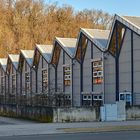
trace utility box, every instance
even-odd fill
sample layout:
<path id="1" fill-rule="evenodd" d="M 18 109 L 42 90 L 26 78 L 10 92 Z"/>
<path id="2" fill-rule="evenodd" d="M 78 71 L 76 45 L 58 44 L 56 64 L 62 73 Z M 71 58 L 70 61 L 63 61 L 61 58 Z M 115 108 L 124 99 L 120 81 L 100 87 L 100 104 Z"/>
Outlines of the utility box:
<path id="1" fill-rule="evenodd" d="M 101 121 L 122 121 L 126 120 L 126 114 L 125 105 L 126 105 L 125 101 L 118 101 L 120 102 L 116 102 L 116 104 L 106 104 L 100 108 L 101 116 Z"/>

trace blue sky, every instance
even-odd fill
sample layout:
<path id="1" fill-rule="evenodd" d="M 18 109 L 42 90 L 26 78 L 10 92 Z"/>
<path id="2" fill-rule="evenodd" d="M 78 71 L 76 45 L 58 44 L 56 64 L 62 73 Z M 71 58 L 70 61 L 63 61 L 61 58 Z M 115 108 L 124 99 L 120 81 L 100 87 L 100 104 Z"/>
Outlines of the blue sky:
<path id="1" fill-rule="evenodd" d="M 45 1 L 50 2 L 52 3 L 57 1 L 59 6 L 63 5 L 64 4 L 72 5 L 73 6 L 75 10 L 81 10 L 86 8 L 89 9 L 93 9 L 91 8 L 98 9 L 103 9 L 101 10 L 111 13 L 109 14 L 113 14 L 117 13 L 115 14 L 125 15 L 140 16 L 140 0 L 47 0 Z"/>

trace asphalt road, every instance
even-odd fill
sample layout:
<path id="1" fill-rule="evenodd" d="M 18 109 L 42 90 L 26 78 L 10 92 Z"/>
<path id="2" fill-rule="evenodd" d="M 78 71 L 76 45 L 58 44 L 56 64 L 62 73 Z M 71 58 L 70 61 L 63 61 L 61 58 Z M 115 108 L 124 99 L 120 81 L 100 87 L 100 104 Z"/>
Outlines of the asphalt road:
<path id="1" fill-rule="evenodd" d="M 62 134 L 46 135 L 40 135 L 24 136 L 20 136 L 0 137 L 0 140 L 140 140 L 140 131 L 130 131 L 126 132 L 127 131 L 123 132 L 114 132 L 98 133 L 83 133 L 67 134 Z"/>

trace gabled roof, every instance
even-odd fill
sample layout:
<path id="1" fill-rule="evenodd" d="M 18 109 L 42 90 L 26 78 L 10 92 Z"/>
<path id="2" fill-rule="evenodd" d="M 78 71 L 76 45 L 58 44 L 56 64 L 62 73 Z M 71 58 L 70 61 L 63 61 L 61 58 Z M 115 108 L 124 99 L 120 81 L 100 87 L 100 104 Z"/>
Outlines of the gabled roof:
<path id="1" fill-rule="evenodd" d="M 99 48 L 104 51 L 105 47 L 106 49 L 107 44 L 110 31 L 111 30 L 107 30 L 95 29 L 91 29 L 81 28 L 80 32 L 82 33 L 86 36 Z"/>
<path id="2" fill-rule="evenodd" d="M 19 57 L 19 55 L 13 54 L 9 54 L 8 57 L 7 64 L 7 69 L 9 64 L 11 64 L 8 62 L 11 62 L 16 70 L 18 69 Z"/>
<path id="3" fill-rule="evenodd" d="M 37 49 L 40 53 L 49 64 L 51 60 L 52 51 L 53 49 L 53 45 L 42 45 L 36 44 L 36 47 L 35 52 Z M 35 58 L 35 55 L 34 56 Z"/>
<path id="4" fill-rule="evenodd" d="M 77 39 L 75 38 L 62 38 L 56 37 L 56 40 L 55 41 L 59 43 L 59 44 L 64 50 L 64 52 L 65 50 L 67 54 L 72 58 L 74 57 L 74 55 L 77 43 Z"/>
<path id="5" fill-rule="evenodd" d="M 75 51 L 77 42 L 77 39 L 75 38 L 62 38 L 56 37 L 54 41 L 54 45 L 52 53 L 51 62 L 51 64 L 56 65 L 57 65 L 59 60 L 61 49 L 63 49 L 70 58 L 74 58 Z"/>
<path id="6" fill-rule="evenodd" d="M 26 59 L 25 60 L 31 68 L 32 66 L 34 53 L 34 50 L 22 50 L 21 49 L 19 58 L 19 62 L 18 69 L 21 65 L 21 63 L 23 63 L 22 59 Z"/>
<path id="7" fill-rule="evenodd" d="M 79 33 L 78 38 L 77 44 L 75 52 L 75 57 L 80 63 L 81 59 L 84 59 L 84 56 L 86 51 L 87 45 L 87 41 L 88 39 L 95 44 L 96 47 L 103 52 L 103 50 L 104 52 L 107 45 L 108 39 L 108 38 L 110 31 L 108 30 L 93 29 L 89 29 L 81 28 Z M 81 50 L 80 48 L 81 46 L 83 51 L 81 54 Z"/>
<path id="8" fill-rule="evenodd" d="M 0 58 L 0 64 L 4 71 L 6 72 L 7 62 L 7 58 Z"/>
<path id="9" fill-rule="evenodd" d="M 113 35 L 113 31 L 115 28 L 115 23 L 118 21 L 124 25 L 125 26 L 129 28 L 135 32 L 140 35 L 140 17 L 130 16 L 121 16 L 116 14 L 114 17 L 111 30 L 110 33 L 107 45 L 107 51 L 109 49 L 110 41 L 111 43 L 111 38 Z"/>
<path id="10" fill-rule="evenodd" d="M 133 25 L 139 29 L 140 29 L 140 17 L 132 16 L 122 16 L 122 18 Z"/>

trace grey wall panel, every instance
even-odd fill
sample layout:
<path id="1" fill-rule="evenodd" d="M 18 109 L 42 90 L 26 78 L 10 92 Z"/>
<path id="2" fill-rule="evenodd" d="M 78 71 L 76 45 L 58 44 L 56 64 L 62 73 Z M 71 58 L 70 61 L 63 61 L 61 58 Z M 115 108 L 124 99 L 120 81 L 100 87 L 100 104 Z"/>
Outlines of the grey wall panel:
<path id="1" fill-rule="evenodd" d="M 127 30 L 126 33 L 123 44 L 121 50 L 121 52 L 119 58 L 119 92 L 127 91 L 131 91 L 131 42 L 130 38 L 131 34 L 130 30 Z"/>
<path id="2" fill-rule="evenodd" d="M 91 86 L 92 88 L 91 83 L 92 79 L 91 74 L 91 43 L 89 40 L 88 42 L 85 54 L 83 65 L 83 92 L 91 92 Z"/>
<path id="3" fill-rule="evenodd" d="M 40 56 L 38 67 L 38 73 L 37 77 L 38 75 L 37 79 L 38 93 L 41 93 L 42 91 L 42 56 Z"/>
<path id="4" fill-rule="evenodd" d="M 24 63 L 22 70 L 22 94 L 25 94 L 25 60 Z"/>
<path id="5" fill-rule="evenodd" d="M 104 77 L 105 87 L 105 103 L 115 103 L 115 61 L 114 57 L 109 54 L 105 54 L 106 57 L 104 63 L 104 75 L 105 79 Z"/>
<path id="6" fill-rule="evenodd" d="M 134 36 L 134 104 L 136 105 L 140 105 L 140 37 L 134 33 L 133 38 Z"/>
<path id="7" fill-rule="evenodd" d="M 65 55 L 64 60 L 65 58 L 64 62 L 66 65 L 68 65 L 66 64 L 70 65 L 71 68 L 71 58 L 64 52 L 65 53 L 64 57 Z M 71 93 L 71 88 L 72 84 L 69 86 L 65 86 L 64 84 L 65 88 L 65 92 L 72 94 Z M 62 74 L 63 74 L 63 73 L 62 72 Z"/>
<path id="8" fill-rule="evenodd" d="M 91 46 L 92 45 L 90 41 L 88 41 L 88 43 L 85 55 L 83 66 L 83 92 L 92 92 L 92 70 L 91 55 L 91 47 L 93 47 L 93 59 L 97 59 L 102 57 L 102 53 L 98 48 L 97 49 L 95 45 Z M 95 92 L 99 92 L 102 91 L 102 86 L 100 85 L 95 85 L 94 83 L 93 87 L 93 91 Z"/>
<path id="9" fill-rule="evenodd" d="M 134 105 L 140 105 L 140 92 L 136 93 L 134 93 Z"/>
<path id="10" fill-rule="evenodd" d="M 54 92 L 55 90 L 55 77 L 56 79 L 55 74 L 55 69 L 50 63 L 49 65 L 49 87 L 51 92 Z"/>
<path id="11" fill-rule="evenodd" d="M 57 70 L 57 87 L 59 91 L 63 91 L 63 66 L 62 68 L 63 62 L 63 50 L 61 50 L 61 51 L 58 63 Z"/>
<path id="12" fill-rule="evenodd" d="M 20 94 L 21 91 L 20 90 L 21 87 L 20 86 L 21 79 L 20 81 L 20 74 L 21 73 L 17 72 L 17 93 L 20 97 L 21 92 Z"/>
<path id="13" fill-rule="evenodd" d="M 32 79 L 32 93 L 35 94 L 36 92 L 36 74 L 35 70 L 32 69 L 32 77 L 31 75 Z"/>
<path id="14" fill-rule="evenodd" d="M 80 106 L 80 64 L 75 60 L 74 59 L 73 72 L 74 70 L 73 75 L 73 105 L 76 106 Z"/>

